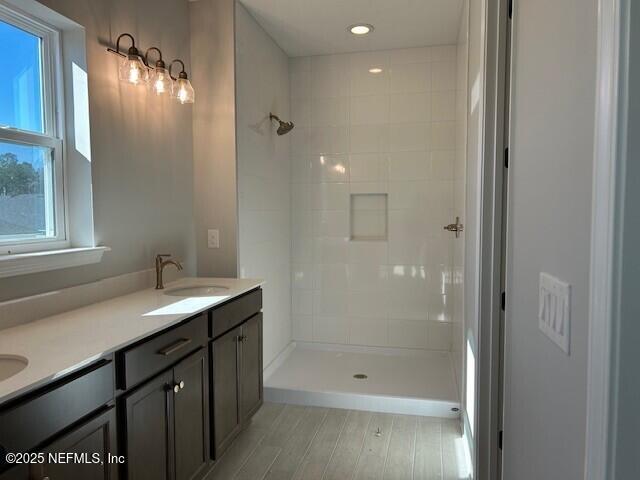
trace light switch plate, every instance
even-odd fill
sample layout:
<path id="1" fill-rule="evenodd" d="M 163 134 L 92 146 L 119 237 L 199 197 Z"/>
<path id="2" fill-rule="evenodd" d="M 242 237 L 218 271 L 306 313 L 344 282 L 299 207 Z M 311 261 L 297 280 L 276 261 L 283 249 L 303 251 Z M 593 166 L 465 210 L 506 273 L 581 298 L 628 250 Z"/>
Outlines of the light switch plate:
<path id="1" fill-rule="evenodd" d="M 571 286 L 567 283 L 560 280 L 546 273 L 540 273 L 539 290 L 539 329 L 563 350 L 568 356 L 570 353 L 570 349 L 571 297 L 570 299 Z"/>
<path id="2" fill-rule="evenodd" d="M 208 248 L 213 249 L 221 248 L 220 247 L 219 236 L 219 230 L 217 229 L 209 229 L 208 232 Z"/>

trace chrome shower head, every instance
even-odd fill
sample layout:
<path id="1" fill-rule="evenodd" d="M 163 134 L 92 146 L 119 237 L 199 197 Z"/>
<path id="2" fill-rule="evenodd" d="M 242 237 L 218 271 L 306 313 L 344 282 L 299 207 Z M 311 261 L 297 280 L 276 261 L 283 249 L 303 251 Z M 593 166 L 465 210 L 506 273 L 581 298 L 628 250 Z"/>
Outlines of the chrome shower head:
<path id="1" fill-rule="evenodd" d="M 273 114 L 270 114 L 270 119 L 272 120 L 276 120 L 279 124 L 279 126 L 277 130 L 277 134 L 281 136 L 286 134 L 290 132 L 294 127 L 295 125 L 291 122 L 284 122 L 277 116 Z"/>

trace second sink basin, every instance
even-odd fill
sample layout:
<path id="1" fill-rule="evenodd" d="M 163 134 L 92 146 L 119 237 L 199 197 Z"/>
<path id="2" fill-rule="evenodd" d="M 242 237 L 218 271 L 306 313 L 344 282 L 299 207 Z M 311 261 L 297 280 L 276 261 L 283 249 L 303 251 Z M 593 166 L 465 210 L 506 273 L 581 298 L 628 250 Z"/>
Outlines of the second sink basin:
<path id="1" fill-rule="evenodd" d="M 29 361 L 25 358 L 20 356 L 8 355 L 0 355 L 0 382 L 5 380 L 15 375 L 27 367 Z"/>
<path id="2" fill-rule="evenodd" d="M 196 285 L 192 286 L 187 286 L 175 288 L 165 291 L 165 295 L 183 297 L 203 297 L 219 295 L 226 293 L 229 289 L 228 287 L 217 285 Z"/>

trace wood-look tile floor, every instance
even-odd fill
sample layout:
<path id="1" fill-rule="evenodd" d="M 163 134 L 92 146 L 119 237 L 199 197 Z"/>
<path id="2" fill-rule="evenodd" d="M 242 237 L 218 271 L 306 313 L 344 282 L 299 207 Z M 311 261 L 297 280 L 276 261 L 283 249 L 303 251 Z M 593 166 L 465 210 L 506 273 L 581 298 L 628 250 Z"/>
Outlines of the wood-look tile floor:
<path id="1" fill-rule="evenodd" d="M 456 420 L 376 413 L 360 411 L 265 403 L 249 425 L 239 436 L 205 480 L 362 480 L 366 479 L 387 480 L 461 480 L 465 468 L 460 468 L 455 443 L 459 438 Z"/>

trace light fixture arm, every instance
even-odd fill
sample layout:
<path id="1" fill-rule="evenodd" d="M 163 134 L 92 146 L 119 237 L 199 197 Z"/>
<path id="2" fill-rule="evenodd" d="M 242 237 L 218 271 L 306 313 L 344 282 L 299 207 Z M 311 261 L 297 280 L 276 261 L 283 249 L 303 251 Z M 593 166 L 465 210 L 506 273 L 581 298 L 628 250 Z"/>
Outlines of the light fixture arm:
<path id="1" fill-rule="evenodd" d="M 175 63 L 180 63 L 182 69 L 178 75 L 178 78 L 186 79 L 188 78 L 187 74 L 185 70 L 185 66 L 183 61 L 179 59 L 175 59 L 170 63 L 169 70 L 169 75 L 170 75 L 172 79 L 176 80 L 176 76 L 175 78 L 172 73 L 172 68 Z"/>
<path id="2" fill-rule="evenodd" d="M 120 51 L 120 42 L 123 37 L 128 37 L 131 41 L 131 46 L 129 47 L 128 54 L 131 55 L 135 55 L 139 56 L 139 55 L 138 51 L 135 45 L 135 40 L 133 36 L 131 34 L 127 33 L 122 33 L 124 34 L 119 35 L 116 42 L 116 53 L 122 55 L 123 55 Z"/>
<path id="3" fill-rule="evenodd" d="M 150 65 L 148 58 L 150 51 L 154 51 L 158 52 L 159 58 L 155 63 L 155 67 L 158 68 L 165 68 L 165 63 L 163 59 L 162 53 L 159 48 L 155 47 L 152 47 L 148 48 L 145 54 L 144 59 L 146 65 Z"/>

